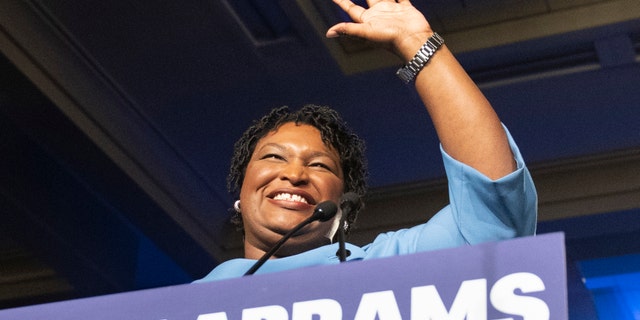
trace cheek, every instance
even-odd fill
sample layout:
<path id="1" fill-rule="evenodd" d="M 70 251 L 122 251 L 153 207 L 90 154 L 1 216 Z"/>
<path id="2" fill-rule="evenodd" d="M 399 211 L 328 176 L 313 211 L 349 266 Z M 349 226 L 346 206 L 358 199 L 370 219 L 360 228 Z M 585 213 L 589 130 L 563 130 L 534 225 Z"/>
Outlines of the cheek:
<path id="1" fill-rule="evenodd" d="M 272 167 L 262 165 L 258 165 L 251 163 L 247 166 L 242 184 L 241 191 L 246 190 L 250 192 L 255 190 L 266 184 L 274 178 L 275 172 Z"/>
<path id="2" fill-rule="evenodd" d="M 327 197 L 332 199 L 338 201 L 343 193 L 344 189 L 344 183 L 342 179 L 336 177 L 332 177 L 332 178 L 325 180 L 324 179 L 323 187 L 327 192 Z"/>
<path id="3" fill-rule="evenodd" d="M 245 174 L 240 191 L 240 195 L 241 207 L 243 214 L 248 214 L 249 211 L 254 210 L 257 195 L 256 191 L 262 184 L 264 172 L 263 170 L 259 170 L 250 164 L 246 169 Z"/>

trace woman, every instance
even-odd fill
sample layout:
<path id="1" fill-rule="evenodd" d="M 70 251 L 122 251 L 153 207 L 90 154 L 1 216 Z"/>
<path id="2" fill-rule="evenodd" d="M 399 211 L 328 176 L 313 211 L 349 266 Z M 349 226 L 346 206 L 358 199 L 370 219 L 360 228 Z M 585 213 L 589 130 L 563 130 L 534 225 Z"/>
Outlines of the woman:
<path id="1" fill-rule="evenodd" d="M 349 0 L 333 0 L 352 18 L 353 22 L 336 24 L 327 31 L 327 37 L 354 36 L 376 43 L 396 54 L 409 63 L 398 72 L 404 82 L 415 81 L 415 86 L 437 131 L 449 183 L 450 203 L 426 223 L 412 228 L 379 235 L 371 244 L 361 247 L 348 244 L 349 260 L 362 260 L 530 235 L 535 232 L 537 199 L 534 185 L 516 146 L 489 103 L 421 13 L 407 0 L 369 0 L 367 9 L 354 4 Z M 289 230 L 312 214 L 316 204 L 329 199 L 337 203 L 345 192 L 353 192 L 363 196 L 365 190 L 365 163 L 363 159 L 363 144 L 344 124 L 336 112 L 325 107 L 308 106 L 293 114 L 285 108 L 274 110 L 251 127 L 237 143 L 229 181 L 231 192 L 239 192 L 239 200 L 235 206 L 244 234 L 245 259 L 235 259 L 221 264 L 200 282 L 241 276 Z M 338 263 L 336 244 L 329 244 L 339 226 L 340 214 L 329 222 L 312 222 L 289 240 L 257 273 L 265 273 L 323 264 Z M 345 218 L 348 223 L 355 220 L 355 214 Z"/>

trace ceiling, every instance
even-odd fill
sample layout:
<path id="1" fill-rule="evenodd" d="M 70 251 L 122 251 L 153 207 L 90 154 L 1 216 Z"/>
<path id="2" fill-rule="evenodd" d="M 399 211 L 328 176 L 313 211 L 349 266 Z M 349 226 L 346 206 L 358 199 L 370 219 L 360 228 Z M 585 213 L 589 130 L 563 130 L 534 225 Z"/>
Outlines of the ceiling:
<path id="1" fill-rule="evenodd" d="M 355 39 L 324 39 L 324 29 L 343 18 L 328 0 L 285 0 L 270 2 L 254 0 L 116 1 L 4 0 L 0 4 L 1 93 L 0 98 L 1 185 L 0 271 L 0 306 L 13 306 L 188 282 L 201 276 L 219 262 L 240 254 L 240 236 L 225 222 L 233 200 L 226 192 L 225 178 L 234 141 L 251 122 L 274 106 L 287 105 L 295 108 L 308 103 L 332 105 L 366 141 L 373 195 L 442 179 L 443 173 L 435 134 L 415 92 L 393 76 L 400 62 L 389 54 L 365 47 Z M 539 1 L 492 0 L 472 1 L 414 0 L 415 5 L 423 11 L 485 93 L 511 131 L 532 168 L 544 168 L 573 159 L 614 154 L 636 158 L 640 147 L 640 65 L 640 1 L 551 0 Z"/>

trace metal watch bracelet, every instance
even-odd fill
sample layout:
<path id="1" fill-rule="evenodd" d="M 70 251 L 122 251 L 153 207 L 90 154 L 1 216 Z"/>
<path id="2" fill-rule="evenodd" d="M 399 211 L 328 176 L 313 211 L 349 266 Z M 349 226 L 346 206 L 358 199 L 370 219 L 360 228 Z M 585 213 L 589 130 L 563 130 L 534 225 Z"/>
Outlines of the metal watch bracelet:
<path id="1" fill-rule="evenodd" d="M 397 70 L 396 74 L 403 82 L 408 83 L 412 81 L 427 63 L 437 50 L 441 47 L 445 40 L 438 34 L 434 33 L 424 44 L 418 51 L 414 57 L 406 65 L 402 67 Z"/>

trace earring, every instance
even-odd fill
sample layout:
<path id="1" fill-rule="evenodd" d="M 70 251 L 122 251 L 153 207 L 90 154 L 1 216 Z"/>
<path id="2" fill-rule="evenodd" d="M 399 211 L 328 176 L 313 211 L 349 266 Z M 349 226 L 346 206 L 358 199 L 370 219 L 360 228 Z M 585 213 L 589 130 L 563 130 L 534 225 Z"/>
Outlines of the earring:
<path id="1" fill-rule="evenodd" d="M 235 201 L 235 202 L 233 206 L 235 210 L 237 213 L 241 213 L 240 202 L 240 200 L 239 200 Z"/>

